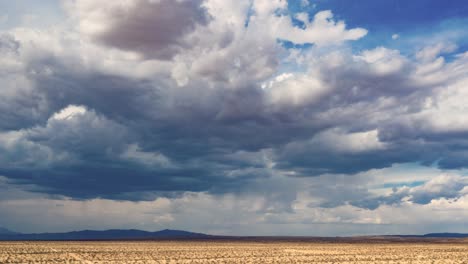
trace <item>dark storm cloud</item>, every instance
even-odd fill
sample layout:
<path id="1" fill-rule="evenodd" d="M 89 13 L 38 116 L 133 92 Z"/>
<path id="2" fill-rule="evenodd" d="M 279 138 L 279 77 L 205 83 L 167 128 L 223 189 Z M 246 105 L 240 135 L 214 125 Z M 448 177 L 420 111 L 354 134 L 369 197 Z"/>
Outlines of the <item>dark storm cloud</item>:
<path id="1" fill-rule="evenodd" d="M 0 34 L 0 54 L 5 60 L 0 68 L 1 89 L 0 104 L 0 130 L 20 129 L 34 124 L 38 118 L 44 118 L 38 110 L 43 102 L 43 98 L 33 89 L 27 78 L 24 74 L 19 56 L 19 51 L 22 45 L 11 34 Z"/>
<path id="2" fill-rule="evenodd" d="M 172 58 L 181 48 L 191 45 L 183 38 L 194 30 L 197 25 L 205 25 L 209 19 L 205 9 L 201 5 L 204 0 L 186 1 L 178 1 L 162 0 L 158 1 L 140 0 L 123 4 L 115 3 L 103 4 L 94 4 L 94 7 L 99 8 L 97 12 L 102 12 L 100 18 L 94 21 L 92 16 L 86 23 L 99 23 L 104 28 L 96 32 L 92 32 L 91 35 L 96 41 L 106 45 L 124 50 L 135 51 L 150 57 L 164 59 Z M 84 26 L 84 32 L 95 30 L 89 29 Z M 81 14 L 86 17 L 89 14 Z"/>

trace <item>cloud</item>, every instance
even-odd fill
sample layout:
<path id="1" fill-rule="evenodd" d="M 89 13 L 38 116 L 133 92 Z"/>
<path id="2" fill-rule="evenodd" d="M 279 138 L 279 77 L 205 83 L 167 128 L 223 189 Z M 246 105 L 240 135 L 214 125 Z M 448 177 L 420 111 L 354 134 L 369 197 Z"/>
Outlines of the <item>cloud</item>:
<path id="1" fill-rule="evenodd" d="M 421 60 L 426 61 L 430 61 L 435 59 L 440 55 L 444 53 L 449 53 L 455 51 L 457 47 L 452 43 L 438 43 L 434 45 L 428 46 L 417 52 L 416 57 Z"/>
<path id="2" fill-rule="evenodd" d="M 263 86 L 263 89 L 267 89 L 268 95 L 268 101 L 273 105 L 288 104 L 293 105 L 310 104 L 316 102 L 321 98 L 332 91 L 328 86 L 319 79 L 310 76 L 306 74 L 299 76 L 289 73 L 283 73 L 275 78 L 274 80 L 270 81 L 268 85 Z"/>
<path id="3" fill-rule="evenodd" d="M 40 114 L 36 111 L 43 103 L 42 99 L 34 89 L 32 82 L 25 73 L 25 64 L 22 60 L 19 53 L 21 48 L 21 44 L 12 34 L 4 33 L 0 35 L 0 52 L 1 56 L 0 71 L 0 75 L 2 86 L 0 101 L 0 130 L 17 129 L 33 124 Z"/>
<path id="4" fill-rule="evenodd" d="M 304 23 L 304 29 L 293 26 L 291 21 L 286 17 L 281 17 L 273 18 L 272 21 L 273 25 L 277 28 L 278 37 L 298 44 L 313 43 L 319 45 L 324 45 L 343 42 L 349 40 L 357 40 L 363 37 L 367 34 L 367 30 L 362 28 L 354 28 L 346 31 L 346 24 L 342 21 L 335 22 L 333 19 L 333 13 L 329 10 L 317 12 L 313 20 L 309 21 L 308 13 L 301 13 L 296 16 L 297 19 Z"/>
<path id="5" fill-rule="evenodd" d="M 114 1 L 103 4 L 92 1 L 81 1 L 68 2 L 68 9 L 78 17 L 80 31 L 94 40 L 105 45 L 116 48 L 140 53 L 151 58 L 169 59 L 175 55 L 184 47 L 190 45 L 185 39 L 197 26 L 206 24 L 209 18 L 202 5 L 202 1 L 169 1 L 165 0 L 159 1 L 142 0 L 128 1 Z"/>
<path id="6" fill-rule="evenodd" d="M 152 200 L 160 196 L 173 197 L 190 191 L 215 195 L 241 193 L 253 185 L 260 191 L 263 181 L 277 177 L 296 177 L 304 180 L 325 175 L 351 175 L 404 163 L 415 163 L 449 169 L 459 169 L 467 167 L 465 89 L 468 77 L 466 53 L 458 53 L 449 61 L 440 55 L 446 52 L 456 52 L 455 46 L 444 44 L 427 47 L 408 55 L 398 50 L 380 46 L 356 52 L 349 42 L 364 37 L 367 31 L 360 28 L 348 29 L 344 21 L 335 21 L 331 11 L 319 11 L 311 20 L 306 13 L 288 13 L 286 1 L 245 1 L 137 1 L 102 3 L 91 1 L 69 1 L 72 27 L 68 24 L 52 29 L 15 28 L 0 37 L 1 64 L 0 117 L 0 175 L 33 191 L 80 199 Z M 273 201 L 264 211 L 290 211 L 296 192 L 290 190 L 267 196 Z M 379 201 L 368 199 L 369 191 L 366 185 L 349 190 L 349 200 L 368 202 L 367 208 L 378 208 Z M 278 39 L 288 40 L 296 44 L 313 43 L 309 48 L 285 47 Z M 345 199 L 322 202 L 323 207 L 342 206 Z M 303 27 L 293 24 L 293 19 L 302 21 Z"/>
<path id="7" fill-rule="evenodd" d="M 390 194 L 374 198 L 365 199 L 352 202 L 353 205 L 360 207 L 374 209 L 383 205 L 392 205 L 406 203 L 412 203 L 426 205 L 438 200 L 448 199 L 455 200 L 462 198 L 465 194 L 464 191 L 468 183 L 468 178 L 457 175 L 441 175 L 432 179 L 419 186 L 413 187 L 404 186 L 400 187 L 395 187 Z"/>
<path id="8" fill-rule="evenodd" d="M 16 132 L 8 132 L 0 134 L 0 144 L 4 154 L 0 162 L 2 168 L 1 173 L 19 183 L 34 183 L 33 191 L 44 192 L 82 199 L 100 197 L 120 199 L 153 199 L 154 196 L 146 198 L 146 192 L 159 192 L 162 196 L 165 192 L 194 191 L 205 191 L 213 188 L 218 189 L 223 185 L 238 184 L 244 181 L 227 173 L 229 167 L 217 169 L 215 161 L 205 160 L 198 161 L 181 157 L 173 162 L 162 153 L 151 150 L 143 150 L 136 143 L 137 136 L 122 125 L 105 117 L 91 109 L 87 109 L 81 106 L 68 106 L 49 117 L 46 125 Z M 221 173 L 215 177 L 215 173 Z"/>
<path id="9" fill-rule="evenodd" d="M 313 183 L 295 178 L 284 178 L 278 183 L 278 188 L 294 185 L 295 181 L 306 190 L 312 186 L 317 187 L 311 192 L 300 192 L 287 203 L 283 203 L 291 197 L 269 196 L 262 192 L 239 195 L 228 194 L 214 195 L 203 193 L 186 193 L 178 197 L 166 198 L 158 198 L 151 201 L 132 202 L 128 201 L 116 201 L 104 199 L 94 199 L 82 201 L 54 198 L 44 198 L 35 193 L 33 197 L 17 197 L 0 200 L 0 208 L 6 215 L 0 219 L 0 224 L 16 230 L 26 232 L 67 231 L 79 229 L 133 228 L 149 230 L 159 230 L 165 228 L 178 228 L 214 234 L 241 235 L 257 234 L 292 235 L 325 235 L 386 234 L 405 233 L 420 234 L 434 231 L 457 231 L 465 225 L 467 215 L 465 210 L 468 200 L 466 194 L 456 199 L 446 198 L 437 199 L 425 204 L 404 203 L 391 205 L 382 205 L 374 210 L 366 210 L 349 204 L 326 207 L 310 206 L 313 202 L 325 197 L 329 193 L 328 198 L 332 201 L 340 196 L 339 191 L 346 194 L 346 183 L 352 183 L 350 175 L 328 181 L 342 180 L 343 185 L 338 185 L 334 193 L 332 185 L 326 185 L 327 177 L 313 179 Z M 263 190 L 273 187 L 272 181 L 266 181 L 271 184 Z M 290 208 L 286 211 L 283 204 L 289 204 Z M 321 187 L 330 187 L 319 192 Z M 4 186 L 0 180 L 0 189 Z M 6 188 L 14 189 L 13 185 Z M 283 228 L 286 223 L 289 228 Z"/>
<path id="10" fill-rule="evenodd" d="M 82 106 L 70 105 L 68 106 L 60 111 L 60 112 L 55 113 L 51 118 L 57 120 L 69 120 L 78 117 L 78 116 L 86 114 L 87 110 L 86 108 Z"/>
<path id="11" fill-rule="evenodd" d="M 382 75 L 386 75 L 394 73 L 398 73 L 401 72 L 402 68 L 407 64 L 404 57 L 400 55 L 398 51 L 394 50 L 390 50 L 382 47 L 377 48 L 372 50 L 367 50 L 363 51 L 361 56 L 358 57 L 369 63 L 370 68 L 378 74 Z"/>

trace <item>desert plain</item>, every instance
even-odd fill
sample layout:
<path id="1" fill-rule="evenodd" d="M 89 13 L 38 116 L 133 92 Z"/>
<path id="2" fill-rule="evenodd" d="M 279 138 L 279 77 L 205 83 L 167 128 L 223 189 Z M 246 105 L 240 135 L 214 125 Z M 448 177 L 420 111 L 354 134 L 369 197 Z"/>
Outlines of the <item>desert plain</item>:
<path id="1" fill-rule="evenodd" d="M 116 263 L 222 263 L 364 263 L 413 263 L 417 264 L 430 263 L 468 263 L 468 241 L 463 240 L 454 242 L 391 242 L 380 241 L 374 242 L 336 242 L 284 241 L 120 241 L 54 242 L 21 241 L 15 242 L 0 242 L 0 263 L 87 263 Z"/>

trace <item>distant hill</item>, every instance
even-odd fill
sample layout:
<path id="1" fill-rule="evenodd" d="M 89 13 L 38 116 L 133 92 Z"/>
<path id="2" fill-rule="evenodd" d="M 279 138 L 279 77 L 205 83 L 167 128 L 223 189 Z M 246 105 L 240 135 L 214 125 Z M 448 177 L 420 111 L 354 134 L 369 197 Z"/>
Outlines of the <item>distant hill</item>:
<path id="1" fill-rule="evenodd" d="M 14 232 L 5 228 L 0 227 L 0 235 L 7 235 L 20 234 L 15 232 Z"/>
<path id="2" fill-rule="evenodd" d="M 381 237 L 390 237 L 409 238 L 468 238 L 468 234 L 464 233 L 427 233 L 429 234 L 419 235 L 386 235 Z"/>
<path id="3" fill-rule="evenodd" d="M 468 234 L 460 233 L 430 233 L 422 236 L 422 237 L 437 238 L 468 238 Z"/>
<path id="4" fill-rule="evenodd" d="M 125 230 L 114 229 L 110 230 L 106 230 L 102 231 L 90 230 L 77 231 L 62 233 L 48 233 L 28 234 L 6 233 L 4 234 L 0 233 L 0 240 L 114 240 L 147 239 L 184 239 L 205 238 L 209 238 L 212 236 L 204 234 L 178 230 L 171 230 L 167 229 L 159 231 L 153 232 L 138 230 Z"/>

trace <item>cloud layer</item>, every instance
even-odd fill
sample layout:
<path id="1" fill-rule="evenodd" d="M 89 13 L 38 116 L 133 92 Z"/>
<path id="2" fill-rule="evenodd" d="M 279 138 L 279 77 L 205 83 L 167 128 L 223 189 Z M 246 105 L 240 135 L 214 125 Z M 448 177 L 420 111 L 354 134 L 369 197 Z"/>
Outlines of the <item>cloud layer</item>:
<path id="1" fill-rule="evenodd" d="M 466 178 L 461 176 L 444 176 L 425 180 L 421 186 L 399 186 L 376 195 L 360 176 L 370 171 L 408 164 L 417 164 L 445 170 L 462 170 L 468 167 L 468 120 L 467 116 L 468 54 L 454 43 L 445 41 L 417 47 L 410 53 L 382 46 L 359 50 L 352 48 L 353 42 L 364 39 L 369 32 L 364 28 L 349 26 L 329 10 L 318 10 L 314 13 L 291 11 L 286 1 L 152 0 L 115 1 L 107 3 L 84 0 L 70 0 L 63 4 L 69 17 L 62 25 L 39 29 L 17 27 L 0 32 L 0 173 L 7 183 L 32 192 L 79 200 L 94 199 L 149 201 L 162 197 L 184 199 L 188 192 L 207 196 L 261 193 L 270 200 L 271 214 L 293 212 L 301 192 L 307 193 L 308 201 L 300 208 L 339 208 L 361 208 L 375 210 L 406 204 L 433 205 L 437 200 L 466 199 Z M 154 218 L 164 221 L 173 219 L 169 212 Z M 349 177 L 350 181 L 341 187 L 336 177 Z M 308 183 L 319 180 L 318 188 Z M 328 190 L 328 195 L 322 196 L 320 189 Z"/>

